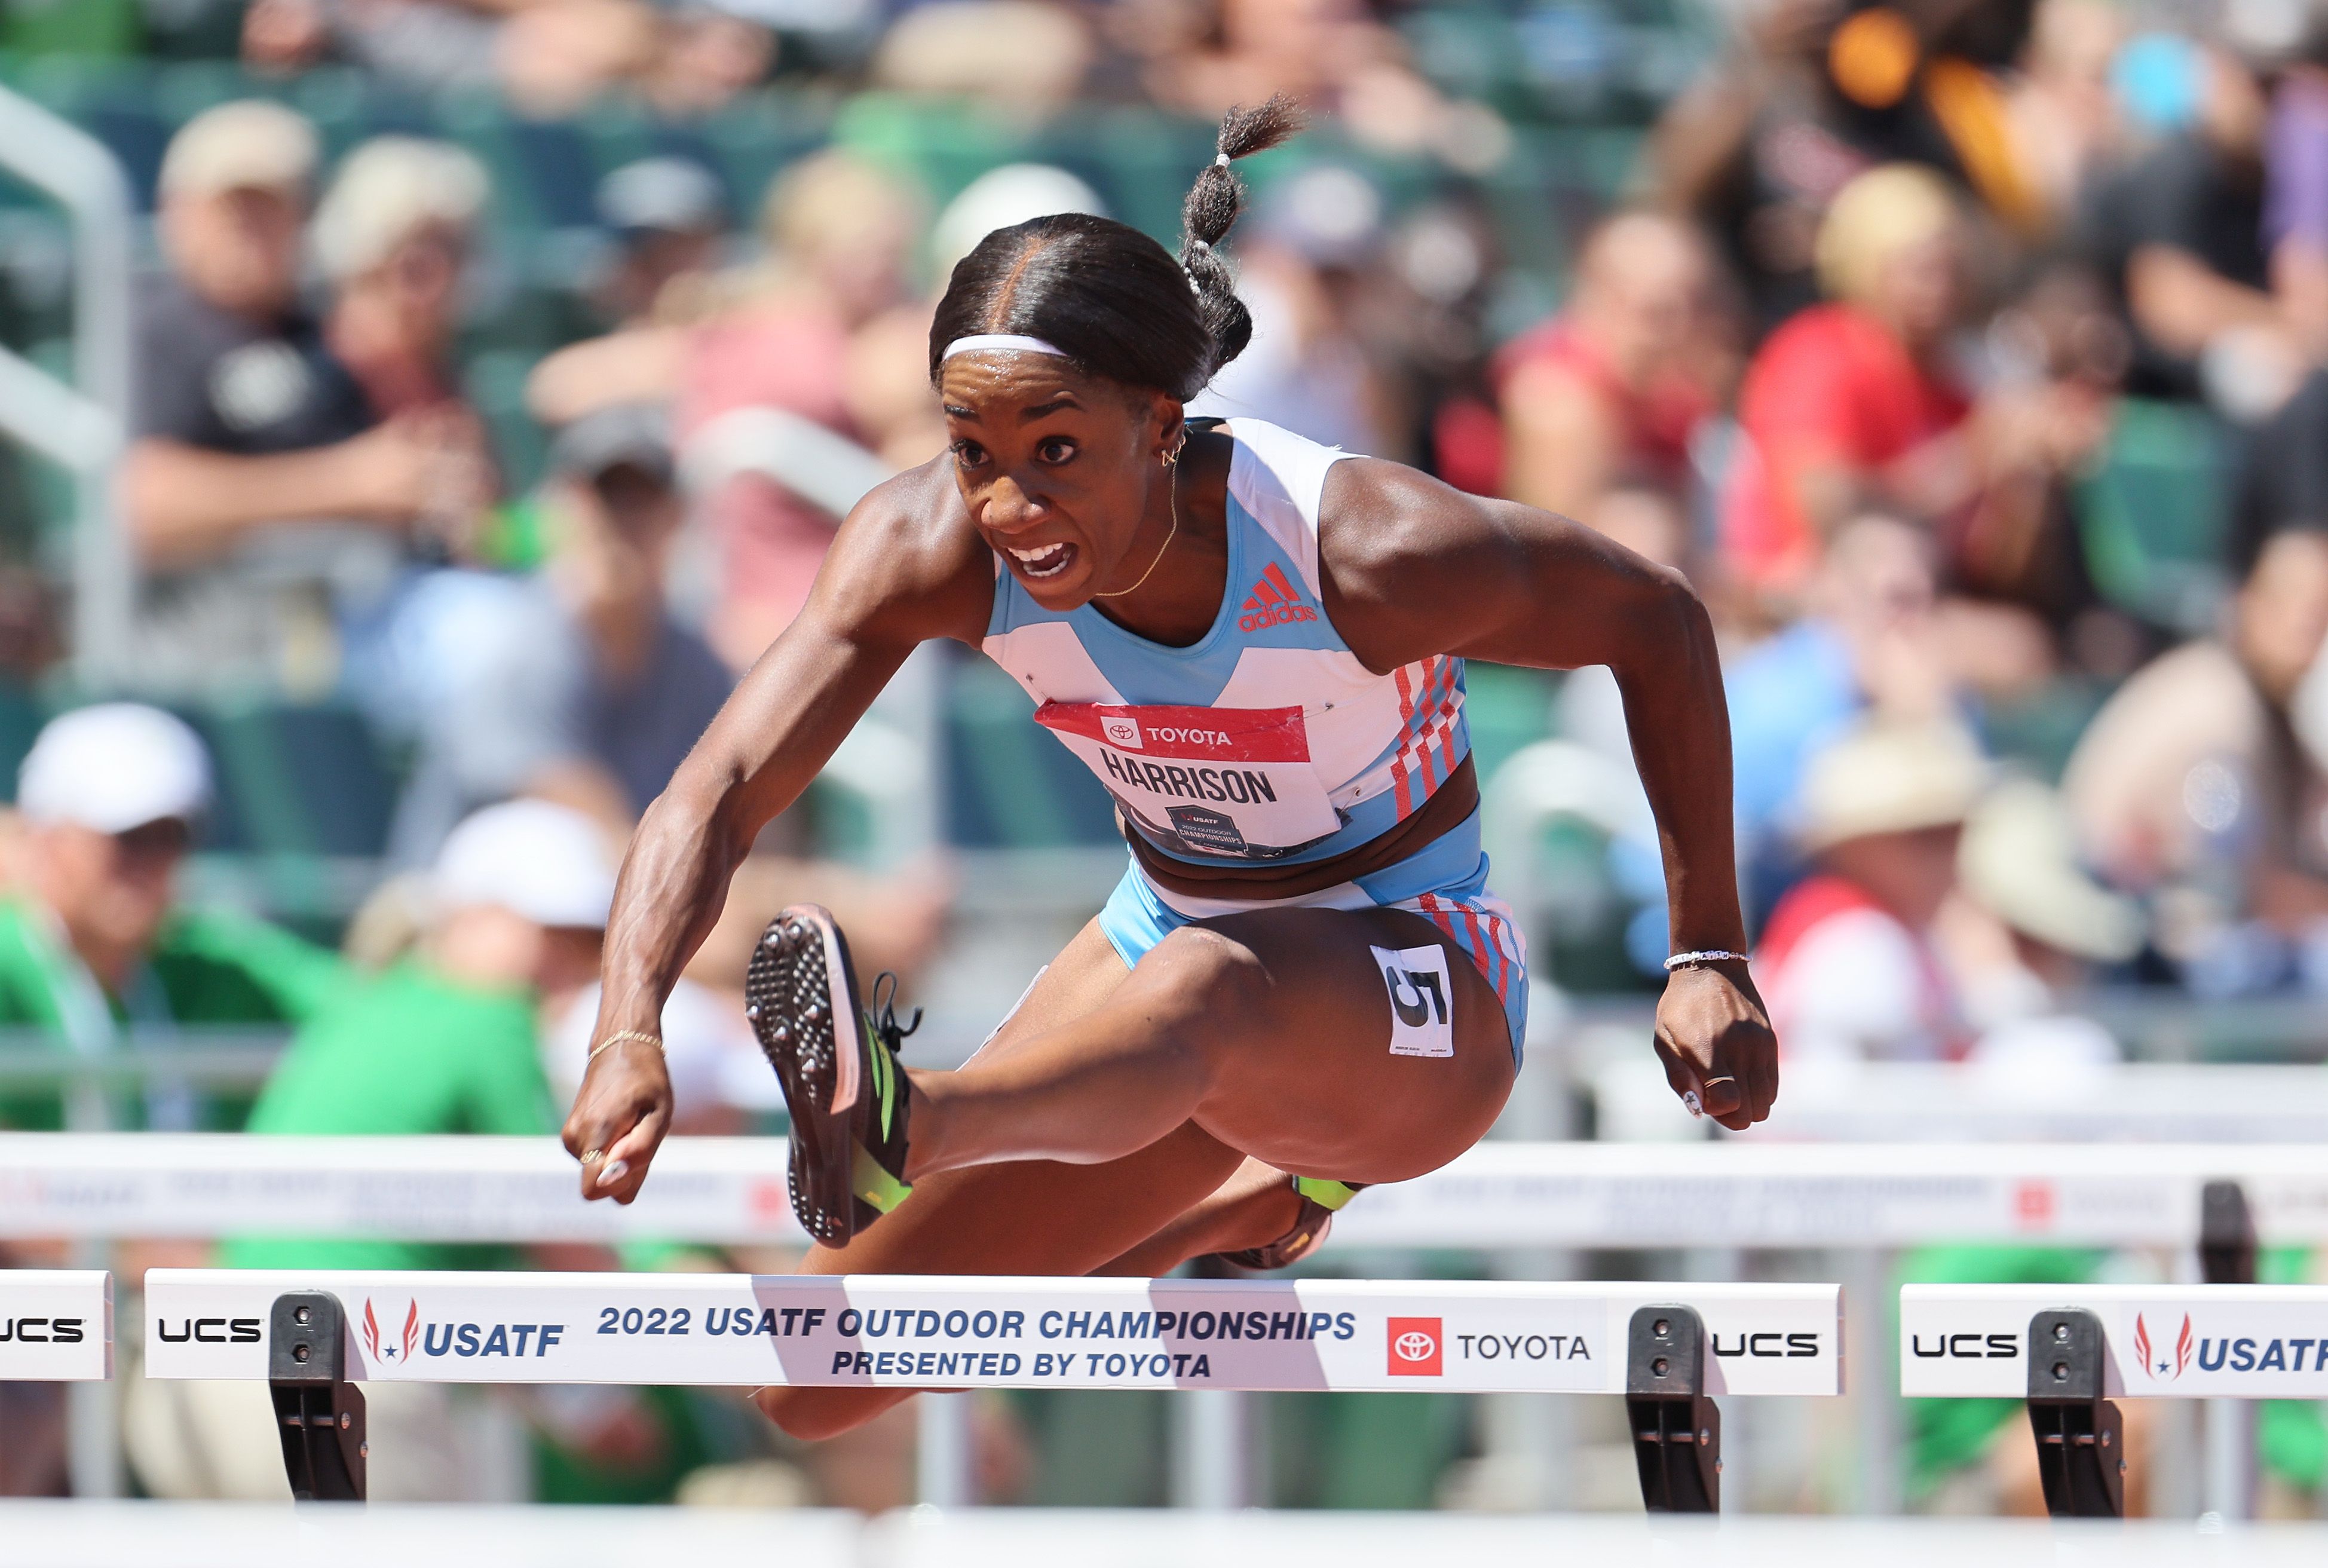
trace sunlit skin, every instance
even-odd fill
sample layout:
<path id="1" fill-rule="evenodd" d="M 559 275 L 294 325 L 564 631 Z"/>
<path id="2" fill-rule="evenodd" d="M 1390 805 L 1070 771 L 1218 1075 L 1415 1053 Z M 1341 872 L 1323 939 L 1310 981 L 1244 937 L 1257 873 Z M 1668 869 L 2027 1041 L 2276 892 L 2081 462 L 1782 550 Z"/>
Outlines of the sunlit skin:
<path id="1" fill-rule="evenodd" d="M 1445 1164 L 1487 1132 L 1514 1083 L 1513 1043 L 1492 987 L 1427 919 L 1401 910 L 1276 907 L 1186 925 L 1128 968 L 1094 922 L 1068 944 L 992 1041 L 959 1071 L 907 1068 L 911 1199 L 840 1250 L 814 1249 L 810 1272 L 1086 1273 L 1165 1271 L 1185 1256 L 1274 1242 L 1292 1222 L 1290 1189 L 1255 1167 L 1357 1182 L 1402 1180 Z M 1227 435 L 1186 432 L 1177 400 L 1086 374 L 1058 356 L 1004 350 L 957 356 L 940 377 L 950 451 L 874 490 L 842 525 L 805 608 L 756 664 L 639 826 L 609 921 L 596 1038 L 655 1028 L 664 996 L 719 914 L 729 879 L 763 824 L 797 798 L 915 645 L 940 637 L 979 646 L 993 613 L 997 552 L 1037 602 L 1057 611 L 1089 605 L 1141 638 L 1186 647 L 1216 625 L 1226 596 Z M 1513 503 L 1470 497 L 1397 464 L 1353 458 L 1328 472 L 1319 545 L 1321 609 L 1359 662 L 1379 674 L 1442 653 L 1548 669 L 1607 663 L 1616 675 L 1664 845 L 1676 947 L 1743 950 L 1732 841 L 1727 718 L 1710 621 L 1684 580 L 1575 522 Z M 1741 1131 L 1767 1116 L 1778 1086 L 1776 1044 L 1743 963 L 1723 962 L 1676 973 L 1660 1000 L 1654 1047 L 1674 1088 Z M 671 1119 L 671 1084 L 653 1046 L 623 1040 L 593 1059 L 564 1131 L 571 1151 L 604 1151 L 580 1176 L 586 1197 L 634 1200 Z M 1368 948 L 1447 947 L 1455 1054 L 1442 1060 L 1388 1055 L 1389 1008 Z M 796 1436 L 830 1436 L 906 1396 L 899 1390 L 765 1390 L 761 1407 Z M 1244 873 L 1258 898 L 1282 870 Z"/>
<path id="2" fill-rule="evenodd" d="M 1213 624 L 1225 585 L 1225 526 L 1220 507 L 1184 502 L 1177 532 L 1173 525 L 1175 468 L 1161 458 L 1178 449 L 1186 427 L 1178 400 L 1083 376 L 1062 358 L 1036 352 L 989 349 L 946 361 L 940 385 L 955 481 L 979 535 L 1044 608 L 1071 611 L 1103 593 L 1124 596 L 1102 602 L 1103 613 L 1152 641 L 1174 646 L 1196 642 Z M 1024 560 L 1019 554 L 1064 548 L 1064 559 Z"/>

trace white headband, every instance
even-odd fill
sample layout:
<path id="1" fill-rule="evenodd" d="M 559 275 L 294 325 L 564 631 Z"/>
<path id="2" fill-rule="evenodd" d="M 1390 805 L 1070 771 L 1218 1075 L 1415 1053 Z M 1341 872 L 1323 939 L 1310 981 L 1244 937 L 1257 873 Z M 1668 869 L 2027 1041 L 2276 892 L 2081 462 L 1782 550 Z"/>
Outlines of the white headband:
<path id="1" fill-rule="evenodd" d="M 985 333 L 964 336 L 951 343 L 941 356 L 942 362 L 962 353 L 991 350 L 1037 352 L 1063 358 L 1071 357 L 1065 352 L 1041 339 L 1026 335 L 1001 333 Z"/>

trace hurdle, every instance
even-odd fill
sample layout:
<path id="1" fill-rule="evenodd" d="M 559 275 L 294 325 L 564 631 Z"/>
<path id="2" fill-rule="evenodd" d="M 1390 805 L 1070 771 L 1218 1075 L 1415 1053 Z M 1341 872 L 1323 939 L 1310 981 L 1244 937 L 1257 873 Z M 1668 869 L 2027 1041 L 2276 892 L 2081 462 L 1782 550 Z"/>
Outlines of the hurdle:
<path id="1" fill-rule="evenodd" d="M 1720 1497 L 1719 1395 L 1834 1395 L 1842 1393 L 1841 1291 L 1836 1285 L 1088 1279 L 970 1277 L 448 1273 L 155 1270 L 146 1274 L 144 1317 L 148 1377 L 268 1380 L 295 1497 L 361 1499 L 366 1451 L 359 1383 L 376 1381 L 887 1388 L 955 1392 L 986 1388 L 1520 1392 L 1605 1394 L 1627 1400 L 1645 1505 L 1656 1512 L 1714 1512 Z"/>
<path id="2" fill-rule="evenodd" d="M 1375 1188 L 1336 1217 L 1336 1247 L 1492 1251 L 1594 1247 L 1899 1248 L 1946 1235 L 2177 1248 L 2198 1244 L 2207 1184 L 2237 1181 L 2262 1233 L 2285 1243 L 2328 1243 L 2328 1147 L 2321 1144 L 1791 1144 L 1725 1141 L 1677 1143 L 1488 1142 L 1417 1179 Z M 476 1137 L 304 1138 L 224 1134 L 0 1134 L 0 1238 L 206 1237 L 254 1232 L 412 1241 L 681 1241 L 806 1244 L 786 1197 L 782 1140 L 679 1137 L 665 1141 L 640 1200 L 629 1207 L 583 1202 L 572 1158 L 553 1140 Z"/>
<path id="3" fill-rule="evenodd" d="M 2328 1287 L 2212 1283 L 2141 1285 L 1910 1285 L 1901 1291 L 1900 1325 L 1901 1392 L 1910 1397 L 2004 1397 L 2027 1400 L 2050 1510 L 2060 1516 L 2117 1516 L 2123 1511 L 2120 1419 L 2114 1399 L 2317 1400 L 2328 1395 Z M 2223 1422 L 2211 1428 L 2210 1467 L 2240 1467 L 2237 1429 Z"/>

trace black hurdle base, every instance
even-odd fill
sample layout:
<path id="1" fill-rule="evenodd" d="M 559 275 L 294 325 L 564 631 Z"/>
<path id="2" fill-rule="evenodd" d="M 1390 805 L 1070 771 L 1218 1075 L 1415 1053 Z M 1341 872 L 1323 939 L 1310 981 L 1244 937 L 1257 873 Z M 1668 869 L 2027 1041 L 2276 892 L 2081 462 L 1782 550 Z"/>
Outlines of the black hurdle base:
<path id="1" fill-rule="evenodd" d="M 1705 1338 L 1701 1319 L 1694 1309 L 1682 1305 L 1652 1305 L 1640 1308 L 1631 1318 L 1628 1335 L 1627 1410 L 1644 1503 L 1648 1512 L 1712 1514 L 1719 1510 L 1721 1422 L 1719 1410 L 1706 1391 Z"/>
<path id="2" fill-rule="evenodd" d="M 2104 1396 L 2106 1357 L 2103 1325 L 2097 1314 L 2084 1308 L 2040 1310 L 2030 1321 L 2028 1343 L 2028 1409 L 2048 1512 L 2054 1517 L 2123 1517 L 2125 1466 L 2122 1417 L 2117 1406 Z"/>
<path id="3" fill-rule="evenodd" d="M 268 1348 L 270 1392 L 286 1474 L 295 1500 L 362 1502 L 367 1491 L 365 1404 L 361 1391 L 345 1377 L 345 1318 L 338 1299 L 322 1291 L 297 1291 L 277 1297 L 270 1312 Z"/>

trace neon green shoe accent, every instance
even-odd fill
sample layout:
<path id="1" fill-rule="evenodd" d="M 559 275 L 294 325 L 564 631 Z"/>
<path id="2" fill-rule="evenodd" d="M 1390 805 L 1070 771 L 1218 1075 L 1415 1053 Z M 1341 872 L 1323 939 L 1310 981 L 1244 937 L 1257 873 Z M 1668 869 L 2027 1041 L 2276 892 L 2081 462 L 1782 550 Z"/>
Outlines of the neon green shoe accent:
<path id="1" fill-rule="evenodd" d="M 912 1187 L 887 1171 L 860 1144 L 853 1148 L 852 1169 L 852 1188 L 855 1195 L 883 1214 L 890 1213 L 911 1193 Z"/>
<path id="2" fill-rule="evenodd" d="M 1293 1181 L 1297 1192 L 1330 1212 L 1338 1212 L 1351 1201 L 1356 1191 L 1340 1181 L 1297 1177 Z"/>
<path id="3" fill-rule="evenodd" d="M 885 1141 L 891 1136 L 896 1107 L 896 1084 L 894 1060 L 890 1053 L 880 1042 L 870 1018 L 863 1019 L 866 1054 L 871 1062 L 875 1091 L 878 1095 L 880 1133 Z"/>

